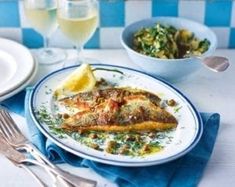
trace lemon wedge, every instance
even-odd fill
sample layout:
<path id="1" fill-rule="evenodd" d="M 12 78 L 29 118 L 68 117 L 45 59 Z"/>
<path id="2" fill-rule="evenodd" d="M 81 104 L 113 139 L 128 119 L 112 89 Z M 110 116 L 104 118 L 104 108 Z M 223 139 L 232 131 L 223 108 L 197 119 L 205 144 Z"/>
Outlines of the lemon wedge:
<path id="1" fill-rule="evenodd" d="M 72 72 L 69 76 L 65 78 L 65 80 L 61 82 L 61 83 L 56 89 L 54 93 L 54 96 L 58 99 L 60 99 L 64 97 L 73 95 L 78 93 L 81 92 L 91 91 L 94 87 L 96 83 L 96 79 L 94 75 L 90 66 L 91 65 L 86 64 L 82 64 L 82 65 Z"/>

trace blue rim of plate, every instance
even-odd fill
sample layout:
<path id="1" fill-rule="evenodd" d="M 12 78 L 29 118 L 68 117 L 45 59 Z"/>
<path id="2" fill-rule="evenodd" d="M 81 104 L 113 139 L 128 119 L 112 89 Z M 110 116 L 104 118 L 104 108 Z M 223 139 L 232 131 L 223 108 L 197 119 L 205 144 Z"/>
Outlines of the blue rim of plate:
<path id="1" fill-rule="evenodd" d="M 95 155 L 90 155 L 86 153 L 80 152 L 77 150 L 70 147 L 59 141 L 48 132 L 41 124 L 36 117 L 35 111 L 33 110 L 34 108 L 34 104 L 35 96 L 42 83 L 47 80 L 51 76 L 60 72 L 68 69 L 72 69 L 77 67 L 80 65 L 71 66 L 61 69 L 55 71 L 50 73 L 41 79 L 35 86 L 31 94 L 30 95 L 29 110 L 32 118 L 38 128 L 42 133 L 44 135 L 57 145 L 67 151 L 83 158 L 88 159 L 102 163 L 119 166 L 137 167 L 140 166 L 148 166 L 162 164 L 172 161 L 183 156 L 193 149 L 196 146 L 200 139 L 202 135 L 203 131 L 203 124 L 202 119 L 199 113 L 189 99 L 180 91 L 172 85 L 166 81 L 158 77 L 155 77 L 144 72 L 130 68 L 121 66 L 105 64 L 91 64 L 91 66 L 102 66 L 125 69 L 146 75 L 164 84 L 172 89 L 179 94 L 182 98 L 186 100 L 192 109 L 194 114 L 195 114 L 198 122 L 198 127 L 195 138 L 194 139 L 190 145 L 186 148 L 180 152 L 174 155 L 167 158 L 161 159 L 154 161 L 131 162 L 123 161 L 119 161 L 111 160 L 94 156 Z"/>

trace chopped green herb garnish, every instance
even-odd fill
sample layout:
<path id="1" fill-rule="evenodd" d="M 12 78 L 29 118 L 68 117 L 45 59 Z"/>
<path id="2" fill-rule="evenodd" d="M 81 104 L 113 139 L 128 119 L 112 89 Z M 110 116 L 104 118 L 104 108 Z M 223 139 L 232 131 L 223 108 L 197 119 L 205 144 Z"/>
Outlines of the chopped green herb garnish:
<path id="1" fill-rule="evenodd" d="M 104 151 L 108 152 L 112 154 L 118 154 L 130 156 L 143 156 L 157 152 L 163 149 L 164 147 L 162 143 L 163 139 L 166 143 L 166 144 L 171 143 L 173 137 L 168 135 L 172 130 L 164 132 L 150 132 L 152 133 L 146 132 L 142 133 L 138 132 L 121 132 L 117 133 L 111 132 L 101 132 L 91 131 L 82 133 L 76 132 L 67 132 L 60 128 L 60 124 L 64 121 L 61 117 L 57 116 L 53 116 L 48 112 L 46 107 L 43 104 L 37 112 L 36 110 L 37 117 L 40 122 L 47 124 L 52 134 L 56 135 L 60 138 L 64 138 L 68 136 L 81 143 L 89 147 L 100 151 Z"/>
<path id="2" fill-rule="evenodd" d="M 178 111 L 183 107 L 181 106 L 174 108 L 174 113 L 180 112 Z"/>

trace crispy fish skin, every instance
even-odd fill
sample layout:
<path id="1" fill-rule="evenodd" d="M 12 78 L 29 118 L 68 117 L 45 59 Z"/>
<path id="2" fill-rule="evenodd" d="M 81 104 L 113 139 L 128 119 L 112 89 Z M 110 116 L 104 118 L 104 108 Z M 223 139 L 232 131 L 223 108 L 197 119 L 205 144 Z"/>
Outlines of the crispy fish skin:
<path id="1" fill-rule="evenodd" d="M 122 131 L 154 131 L 152 130 L 162 131 L 168 129 L 175 128 L 177 125 L 177 121 L 175 117 L 165 110 L 160 108 L 159 104 L 160 100 L 157 96 L 151 93 L 145 91 L 133 90 L 129 89 L 129 90 L 118 88 L 113 88 L 111 89 L 102 90 L 81 94 L 80 95 L 81 97 L 77 96 L 70 99 L 70 101 L 67 99 L 63 101 L 67 106 L 80 107 L 82 109 L 74 115 L 65 120 L 61 126 L 61 128 L 71 131 L 88 131 L 92 130 L 97 131 L 111 131 L 115 132 Z M 85 97 L 84 98 L 85 94 L 89 95 L 89 97 Z M 88 99 L 86 104 L 85 99 Z"/>
<path id="2" fill-rule="evenodd" d="M 177 124 L 175 123 L 165 123 L 150 121 L 146 121 L 148 122 L 143 122 L 131 125 L 127 125 L 127 126 L 111 124 L 103 125 L 99 125 L 83 127 L 76 127 L 70 126 L 66 124 L 63 124 L 63 129 L 70 131 L 77 131 L 81 132 L 88 131 L 103 131 L 114 132 L 118 132 L 137 131 L 162 131 L 174 128 L 176 128 Z"/>
<path id="3" fill-rule="evenodd" d="M 98 90 L 94 90 L 90 92 L 79 93 L 73 96 L 66 98 L 60 100 L 59 102 L 65 106 L 78 108 L 81 110 L 86 110 L 91 108 L 104 101 L 104 100 L 111 99 L 115 101 L 122 102 L 125 97 L 128 96 L 139 96 L 141 95 L 152 101 L 155 104 L 159 106 L 159 104 L 161 100 L 157 95 L 142 90 L 127 88 L 106 88 L 108 89 Z"/>

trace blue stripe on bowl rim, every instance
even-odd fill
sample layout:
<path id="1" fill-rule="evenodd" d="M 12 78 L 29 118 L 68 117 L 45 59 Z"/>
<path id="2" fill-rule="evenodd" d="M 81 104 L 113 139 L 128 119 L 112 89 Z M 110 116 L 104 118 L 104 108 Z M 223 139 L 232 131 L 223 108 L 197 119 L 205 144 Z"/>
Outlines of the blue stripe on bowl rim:
<path id="1" fill-rule="evenodd" d="M 48 138 L 54 143 L 60 147 L 67 151 L 83 158 L 95 161 L 102 163 L 119 166 L 137 167 L 142 166 L 148 166 L 161 164 L 172 161 L 178 158 L 183 156 L 193 149 L 196 146 L 200 139 L 202 135 L 203 131 L 203 124 L 201 116 L 192 103 L 184 94 L 172 85 L 166 81 L 158 77 L 155 77 L 144 72 L 130 68 L 126 67 L 106 64 L 93 64 L 90 66 L 103 66 L 115 68 L 119 68 L 128 70 L 143 74 L 152 78 L 164 84 L 174 91 L 180 96 L 187 101 L 190 107 L 189 109 L 192 110 L 194 118 L 196 117 L 197 123 L 198 121 L 198 126 L 197 133 L 190 145 L 186 148 L 177 154 L 166 158 L 154 161 L 133 162 L 119 161 L 111 160 L 94 156 L 95 155 L 89 155 L 72 148 L 59 141 L 48 132 L 40 123 L 37 119 L 35 114 L 34 107 L 35 96 L 42 83 L 48 79 L 51 76 L 65 70 L 70 69 L 77 68 L 79 65 L 72 66 L 61 69 L 55 71 L 50 73 L 40 80 L 35 86 L 30 96 L 29 109 L 32 118 L 39 130 Z"/>

